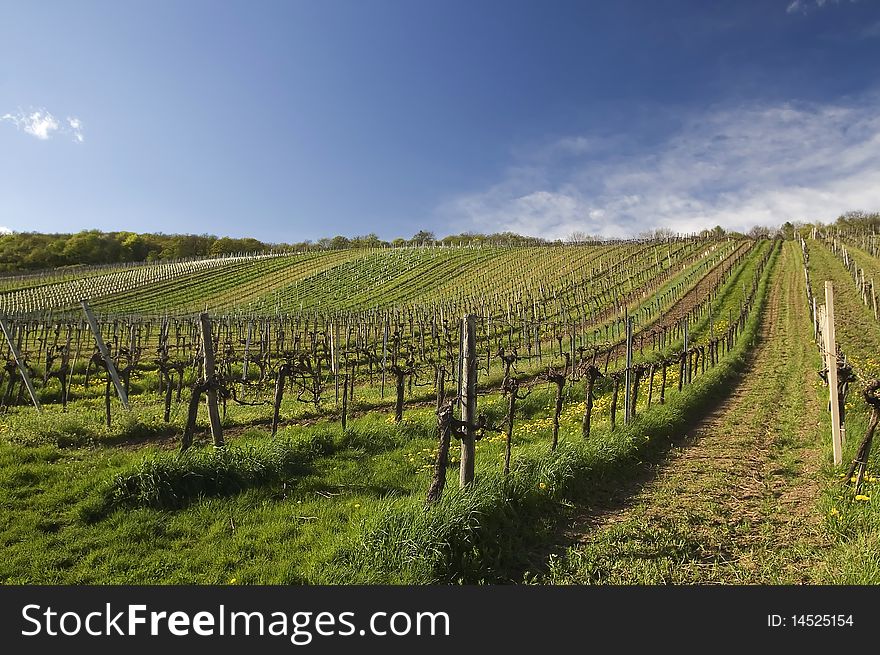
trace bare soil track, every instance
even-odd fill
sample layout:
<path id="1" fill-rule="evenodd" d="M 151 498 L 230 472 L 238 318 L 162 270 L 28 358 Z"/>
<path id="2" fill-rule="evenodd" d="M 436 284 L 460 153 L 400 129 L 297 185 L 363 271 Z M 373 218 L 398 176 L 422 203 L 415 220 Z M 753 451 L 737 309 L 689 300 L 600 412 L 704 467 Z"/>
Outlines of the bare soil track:
<path id="1" fill-rule="evenodd" d="M 658 466 L 647 464 L 629 483 L 607 491 L 607 497 L 579 510 L 564 534 L 563 543 L 574 544 L 556 581 L 580 583 L 808 583 L 816 556 L 826 547 L 818 511 L 820 452 L 817 440 L 819 409 L 815 387 L 817 359 L 813 347 L 795 250 L 787 246 L 780 255 L 757 342 L 751 353 L 746 372 L 724 401 L 694 426 Z"/>

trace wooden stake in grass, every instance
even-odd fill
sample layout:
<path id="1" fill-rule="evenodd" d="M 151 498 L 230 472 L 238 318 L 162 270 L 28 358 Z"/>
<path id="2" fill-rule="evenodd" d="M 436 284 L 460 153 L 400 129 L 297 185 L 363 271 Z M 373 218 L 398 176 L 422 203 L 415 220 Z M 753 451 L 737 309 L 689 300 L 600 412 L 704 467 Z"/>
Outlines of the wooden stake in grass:
<path id="1" fill-rule="evenodd" d="M 110 375 L 108 373 L 107 377 L 104 396 L 105 402 L 106 425 L 109 430 L 111 427 L 111 392 L 110 394 L 112 380 Z"/>
<path id="2" fill-rule="evenodd" d="M 582 435 L 584 439 L 588 439 L 590 434 L 591 426 L 591 413 L 593 408 L 593 404 L 595 397 L 594 390 L 595 380 L 603 375 L 596 366 L 590 365 L 586 371 L 586 375 L 587 379 L 585 385 L 585 409 L 582 421 Z"/>
<path id="3" fill-rule="evenodd" d="M 436 503 L 441 498 L 446 482 L 446 474 L 449 458 L 449 451 L 453 426 L 453 407 L 451 402 L 444 404 L 438 411 L 438 434 L 439 442 L 432 480 L 427 496 L 426 504 Z"/>
<path id="4" fill-rule="evenodd" d="M 631 396 L 630 415 L 630 419 L 634 419 L 636 416 L 640 381 L 644 372 L 644 367 L 640 365 L 634 367 L 633 372 L 632 392 Z"/>
<path id="5" fill-rule="evenodd" d="M 191 446 L 193 434 L 197 420 L 198 410 L 202 394 L 207 390 L 209 383 L 201 379 L 193 386 L 188 407 L 187 421 L 184 432 L 181 445 L 181 452 L 184 452 Z"/>
<path id="6" fill-rule="evenodd" d="M 823 333 L 825 338 L 826 369 L 828 373 L 828 381 L 830 400 L 830 407 L 832 423 L 832 441 L 834 466 L 842 464 L 842 452 L 841 429 L 839 406 L 837 372 L 837 360 L 834 319 L 834 300 L 833 285 L 831 281 L 825 281 L 826 311 L 826 325 Z"/>
<path id="7" fill-rule="evenodd" d="M 553 420 L 553 434 L 551 450 L 555 450 L 558 444 L 559 420 L 562 409 L 562 399 L 563 389 L 567 378 L 563 372 L 552 370 L 548 371 L 547 377 L 548 381 L 556 385 L 555 404 Z"/>
<path id="8" fill-rule="evenodd" d="M 285 363 L 280 366 L 277 374 L 273 405 L 273 414 L 271 432 L 273 438 L 276 434 L 279 421 L 280 410 L 283 399 L 285 380 L 290 375 L 291 369 L 290 363 Z M 345 421 L 343 413 L 343 430 Z"/>
<path id="9" fill-rule="evenodd" d="M 665 358 L 662 362 L 661 377 L 661 386 L 659 398 L 659 401 L 662 406 L 665 402 L 665 394 L 667 375 L 667 370 L 668 362 Z"/>
<path id="10" fill-rule="evenodd" d="M 215 382 L 215 364 L 211 320 L 207 313 L 201 313 L 199 318 L 201 330 L 205 373 L 205 381 L 209 383 L 206 389 L 207 403 L 213 441 L 215 447 L 223 447 L 224 443 L 217 400 L 217 391 Z"/>
<path id="11" fill-rule="evenodd" d="M 476 386 L 477 382 L 476 331 L 476 315 L 466 315 L 462 321 L 461 363 L 459 378 L 461 417 L 464 427 L 461 434 L 460 469 L 460 487 L 464 487 L 474 481 L 475 455 L 475 431 L 473 426 L 476 421 Z"/>
<path id="12" fill-rule="evenodd" d="M 689 354 L 686 352 L 682 352 L 680 356 L 679 368 L 678 391 L 681 392 L 684 383 L 686 378 L 686 362 L 689 358 Z"/>
<path id="13" fill-rule="evenodd" d="M 620 378 L 619 374 L 613 374 L 613 388 L 610 409 L 610 428 L 613 432 L 615 428 L 618 397 L 620 382 Z"/>
<path id="14" fill-rule="evenodd" d="M 348 389 L 348 375 L 347 373 L 342 376 L 342 398 L 341 421 L 343 433 L 346 429 L 347 423 L 348 395 L 347 391 Z"/>
<path id="15" fill-rule="evenodd" d="M 99 353 L 104 362 L 105 367 L 115 386 L 121 402 L 123 406 L 126 410 L 130 409 L 127 395 L 119 377 L 115 366 L 104 343 L 99 326 L 93 313 L 86 300 L 82 300 L 81 303 L 88 322 L 94 336 Z"/>
<path id="16" fill-rule="evenodd" d="M 436 410 L 438 413 L 445 402 L 445 393 L 446 369 L 442 366 L 437 367 L 436 386 L 436 392 L 437 396 L 436 405 Z"/>
<path id="17" fill-rule="evenodd" d="M 0 316 L 0 327 L 6 339 L 20 374 L 34 405 L 38 412 L 42 412 L 42 408 L 40 404 L 22 356 L 15 344 L 10 331 L 4 319 Z M 10 375 L 10 390 L 12 387 L 12 382 L 13 378 Z"/>

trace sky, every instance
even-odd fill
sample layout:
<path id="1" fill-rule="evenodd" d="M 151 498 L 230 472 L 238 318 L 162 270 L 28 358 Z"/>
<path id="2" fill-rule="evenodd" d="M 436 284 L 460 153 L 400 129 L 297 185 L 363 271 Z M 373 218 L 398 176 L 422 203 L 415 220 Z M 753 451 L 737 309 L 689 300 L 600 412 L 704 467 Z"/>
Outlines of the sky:
<path id="1" fill-rule="evenodd" d="M 440 236 L 457 233 L 510 231 L 553 239 L 578 233 L 622 238 L 656 227 L 686 233 L 717 225 L 733 231 L 797 220 L 830 222 L 846 210 L 880 211 L 880 0 L 599 0 L 595 1 L 365 0 L 74 2 L 0 0 L 0 230 L 62 232 L 90 229 L 248 236 L 277 244 L 374 233 L 387 240 L 429 230 Z"/>

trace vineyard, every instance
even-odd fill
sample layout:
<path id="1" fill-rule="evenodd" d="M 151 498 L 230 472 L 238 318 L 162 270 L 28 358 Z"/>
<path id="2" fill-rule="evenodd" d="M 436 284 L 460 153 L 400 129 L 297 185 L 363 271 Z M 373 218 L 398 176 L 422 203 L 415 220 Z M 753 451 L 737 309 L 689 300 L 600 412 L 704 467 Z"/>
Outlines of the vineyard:
<path id="1" fill-rule="evenodd" d="M 817 449 L 811 513 L 822 514 L 822 539 L 803 540 L 802 548 L 821 553 L 806 574 L 809 582 L 880 580 L 880 570 L 868 554 L 880 534 L 871 499 L 875 378 L 880 375 L 880 327 L 874 281 L 880 279 L 880 246 L 870 234 L 815 231 L 802 241 L 695 237 L 527 246 L 425 246 L 270 253 L 40 273 L 0 280 L 4 367 L 0 373 L 0 476 L 3 492 L 1 581 L 8 583 L 347 583 L 705 581 L 715 574 L 695 566 L 694 581 L 653 564 L 641 577 L 598 572 L 617 544 L 591 523 L 589 547 L 572 543 L 563 527 L 665 461 L 669 452 L 733 388 L 763 377 L 773 342 L 800 354 L 797 389 L 785 389 L 805 407 L 828 403 L 820 311 L 827 279 L 835 290 L 839 386 L 846 438 L 842 465 L 831 462 L 832 420 L 826 406 L 809 424 L 799 415 L 787 427 Z M 768 329 L 783 295 L 799 312 L 784 331 Z M 759 579 L 788 582 L 805 572 L 792 565 Z M 739 582 L 741 568 L 713 567 Z"/>

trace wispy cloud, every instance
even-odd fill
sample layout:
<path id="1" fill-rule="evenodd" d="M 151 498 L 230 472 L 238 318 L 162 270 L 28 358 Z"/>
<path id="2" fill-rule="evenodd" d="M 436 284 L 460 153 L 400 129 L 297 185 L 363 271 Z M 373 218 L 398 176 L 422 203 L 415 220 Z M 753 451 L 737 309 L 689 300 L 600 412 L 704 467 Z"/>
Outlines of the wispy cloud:
<path id="1" fill-rule="evenodd" d="M 862 39 L 880 38 L 880 19 L 878 21 L 868 25 L 862 29 L 858 36 Z"/>
<path id="2" fill-rule="evenodd" d="M 79 118 L 72 117 L 68 117 L 66 120 L 72 132 L 74 140 L 79 143 L 82 143 L 84 140 L 82 129 L 82 124 Z"/>
<path id="3" fill-rule="evenodd" d="M 851 209 L 880 210 L 880 98 L 877 94 L 826 105 L 786 104 L 713 109 L 687 118 L 681 129 L 647 152 L 630 143 L 616 155 L 603 150 L 596 154 L 586 147 L 581 155 L 572 155 L 571 144 L 590 144 L 590 136 L 570 136 L 547 145 L 536 158 L 511 168 L 500 182 L 482 191 L 451 198 L 438 209 L 438 214 L 461 230 L 510 231 L 551 238 L 564 238 L 576 230 L 611 237 L 632 235 L 649 228 L 666 227 L 678 232 L 693 232 L 717 225 L 741 232 L 757 224 L 777 225 L 787 220 L 830 220 Z"/>
<path id="4" fill-rule="evenodd" d="M 75 117 L 68 117 L 63 123 L 46 109 L 40 108 L 25 112 L 20 110 L 15 113 L 7 113 L 0 116 L 0 121 L 11 123 L 18 129 L 40 140 L 48 140 L 56 134 L 64 134 L 70 136 L 76 143 L 82 143 L 84 139 L 81 120 Z"/>
<path id="5" fill-rule="evenodd" d="M 793 0 L 787 5 L 786 12 L 790 14 L 798 13 L 805 14 L 815 9 L 820 9 L 828 5 L 837 5 L 845 3 L 845 0 Z M 859 0 L 848 0 L 851 5 Z"/>

